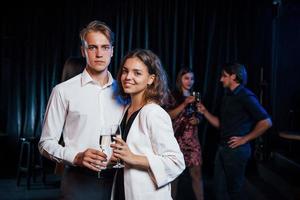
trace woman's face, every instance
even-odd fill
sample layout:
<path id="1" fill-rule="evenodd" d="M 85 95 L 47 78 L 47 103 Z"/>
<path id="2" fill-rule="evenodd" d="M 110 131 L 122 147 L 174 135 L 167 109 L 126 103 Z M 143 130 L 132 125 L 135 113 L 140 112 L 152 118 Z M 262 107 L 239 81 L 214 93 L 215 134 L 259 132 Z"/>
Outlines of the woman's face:
<path id="1" fill-rule="evenodd" d="M 151 85 L 153 83 L 155 76 L 149 74 L 147 67 L 139 58 L 133 57 L 135 58 L 128 58 L 125 62 L 122 68 L 121 81 L 122 86 L 125 93 L 130 95 L 143 94 L 147 88 L 147 85 Z"/>
<path id="2" fill-rule="evenodd" d="M 193 87 L 194 81 L 194 74 L 191 72 L 185 74 L 181 77 L 182 87 L 181 89 L 184 90 L 189 90 Z"/>

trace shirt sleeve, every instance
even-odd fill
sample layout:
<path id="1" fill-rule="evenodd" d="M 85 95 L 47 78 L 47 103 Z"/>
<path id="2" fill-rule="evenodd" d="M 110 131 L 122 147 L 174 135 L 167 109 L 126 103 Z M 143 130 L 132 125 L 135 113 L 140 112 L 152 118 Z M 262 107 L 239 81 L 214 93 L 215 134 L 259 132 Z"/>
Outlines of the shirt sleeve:
<path id="1" fill-rule="evenodd" d="M 176 177 L 180 175 L 185 168 L 185 164 L 182 152 L 181 152 L 173 131 L 172 124 L 171 120 L 168 114 L 162 109 L 158 109 L 154 108 L 147 114 L 146 119 L 147 127 L 153 150 L 154 153 L 148 153 L 146 156 L 150 165 L 150 170 L 149 172 L 151 177 L 154 181 L 158 188 L 163 186 L 173 181 Z"/>
<path id="2" fill-rule="evenodd" d="M 243 100 L 245 108 L 250 114 L 252 118 L 256 121 L 264 120 L 265 119 L 269 118 L 269 116 L 265 109 L 264 109 L 258 101 L 258 100 L 255 95 L 251 94 L 244 96 Z"/>
<path id="3" fill-rule="evenodd" d="M 72 150 L 72 148 L 66 148 L 59 144 L 59 140 L 61 136 L 63 129 L 67 112 L 67 101 L 63 97 L 62 93 L 57 86 L 52 90 L 48 103 L 43 124 L 42 132 L 41 137 L 39 143 L 39 150 L 42 155 L 46 155 L 50 156 L 50 159 L 59 162 L 65 161 L 71 165 L 76 155 L 76 151 Z"/>

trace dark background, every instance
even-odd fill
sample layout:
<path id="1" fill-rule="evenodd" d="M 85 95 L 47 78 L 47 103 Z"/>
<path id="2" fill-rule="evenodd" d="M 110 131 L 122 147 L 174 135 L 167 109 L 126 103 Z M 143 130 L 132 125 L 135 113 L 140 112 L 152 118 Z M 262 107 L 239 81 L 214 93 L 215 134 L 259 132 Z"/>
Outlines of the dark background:
<path id="1" fill-rule="evenodd" d="M 149 48 L 159 56 L 168 74 L 170 88 L 174 89 L 176 74 L 181 66 L 187 66 L 193 68 L 196 78 L 195 89 L 201 92 L 204 104 L 214 113 L 217 109 L 222 92 L 222 88 L 219 82 L 220 74 L 220 64 L 230 61 L 239 61 L 247 66 L 249 79 L 248 86 L 258 97 L 273 119 L 274 127 L 262 137 L 263 150 L 265 154 L 280 148 L 281 144 L 277 137 L 278 131 L 286 129 L 299 129 L 299 118 L 300 86 L 299 82 L 300 68 L 299 60 L 300 54 L 300 5 L 298 1 L 286 0 L 279 1 L 265 0 L 154 0 L 149 1 L 131 0 L 124 1 L 112 0 L 108 1 L 98 0 L 76 1 L 67 0 L 63 1 L 41 1 L 34 3 L 29 1 L 19 2 L 8 2 L 8 6 L 1 6 L 1 57 L 0 80 L 0 157 L 6 164 L 1 164 L 1 168 L 10 173 L 16 173 L 16 165 L 19 148 L 19 137 L 24 136 L 39 136 L 41 132 L 41 125 L 48 98 L 53 87 L 60 82 L 62 69 L 65 60 L 70 56 L 80 56 L 79 30 L 94 19 L 103 21 L 109 25 L 116 34 L 116 41 L 110 70 L 115 76 L 122 57 L 130 50 L 137 48 Z M 210 169 L 212 165 L 218 136 L 217 131 L 205 121 L 200 126 L 199 136 L 202 147 L 204 162 L 204 168 Z"/>

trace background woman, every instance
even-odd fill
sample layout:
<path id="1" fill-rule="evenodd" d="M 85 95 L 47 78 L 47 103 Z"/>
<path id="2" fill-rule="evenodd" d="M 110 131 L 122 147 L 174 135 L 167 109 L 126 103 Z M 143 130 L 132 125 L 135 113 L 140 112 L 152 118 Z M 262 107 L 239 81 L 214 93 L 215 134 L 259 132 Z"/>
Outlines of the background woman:
<path id="1" fill-rule="evenodd" d="M 196 108 L 192 108 L 192 103 L 195 103 L 195 98 L 192 94 L 192 88 L 194 84 L 194 73 L 190 69 L 186 68 L 182 68 L 179 72 L 177 77 L 176 84 L 176 90 L 172 92 L 169 104 L 167 107 L 168 112 L 172 120 L 176 138 L 183 153 L 186 165 L 189 169 L 190 174 L 192 179 L 192 185 L 195 196 L 197 200 L 201 200 L 204 198 L 203 191 L 203 185 L 201 167 L 202 162 L 201 155 L 201 149 L 198 137 L 198 125 L 202 117 L 196 112 Z M 175 180 L 172 185 L 172 195 L 174 199 L 176 197 L 178 180 Z"/>

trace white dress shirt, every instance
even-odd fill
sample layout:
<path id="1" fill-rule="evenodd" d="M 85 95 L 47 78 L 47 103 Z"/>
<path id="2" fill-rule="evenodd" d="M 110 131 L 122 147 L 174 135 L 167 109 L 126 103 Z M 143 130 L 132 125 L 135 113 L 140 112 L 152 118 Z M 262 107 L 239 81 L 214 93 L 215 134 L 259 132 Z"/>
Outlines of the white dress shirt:
<path id="1" fill-rule="evenodd" d="M 180 175 L 185 168 L 184 158 L 173 132 L 172 123 L 169 115 L 157 104 L 152 103 L 150 104 L 146 104 L 140 111 L 134 120 L 128 134 L 126 142 L 131 150 L 134 154 L 146 156 L 150 166 L 150 171 L 144 171 L 132 168 L 124 168 L 124 186 L 126 199 L 135 200 L 147 199 L 150 200 L 166 200 L 171 199 L 171 186 L 170 182 L 174 180 L 179 175 Z"/>
<path id="2" fill-rule="evenodd" d="M 83 73 L 78 75 L 73 78 L 54 87 L 51 94 L 47 107 L 41 136 L 39 144 L 39 149 L 42 154 L 46 151 L 50 155 L 50 159 L 60 162 L 63 161 L 69 164 L 73 164 L 74 159 L 77 154 L 89 148 L 100 149 L 99 144 L 99 140 L 101 127 L 115 124 L 119 124 L 124 110 L 124 106 L 120 98 L 116 96 L 117 88 L 117 83 L 113 79 L 110 73 L 108 72 L 109 79 L 107 84 L 101 87 L 97 82 L 93 80 L 85 69 Z M 58 143 L 62 133 L 65 145 L 64 147 Z"/>

